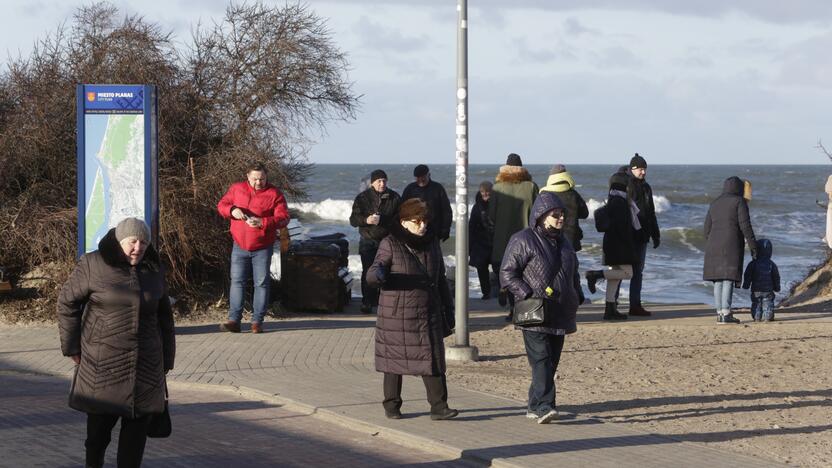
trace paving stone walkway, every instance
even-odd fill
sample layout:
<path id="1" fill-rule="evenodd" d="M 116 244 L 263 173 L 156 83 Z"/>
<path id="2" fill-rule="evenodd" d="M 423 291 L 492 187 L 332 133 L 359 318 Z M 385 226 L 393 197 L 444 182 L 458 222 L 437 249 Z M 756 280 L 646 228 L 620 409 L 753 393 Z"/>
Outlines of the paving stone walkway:
<path id="1" fill-rule="evenodd" d="M 468 461 L 495 466 L 581 466 L 625 468 L 704 466 L 715 467 L 747 467 L 783 466 L 773 462 L 633 430 L 580 415 L 568 415 L 556 424 L 538 425 L 524 417 L 525 406 L 522 402 L 450 386 L 449 402 L 462 413 L 453 421 L 430 421 L 421 379 L 405 376 L 403 420 L 386 420 L 381 405 L 381 376 L 373 370 L 373 318 L 359 315 L 339 315 L 267 322 L 263 335 L 218 333 L 215 325 L 177 326 L 177 367 L 170 373 L 172 400 L 182 399 L 191 389 L 203 391 L 211 385 L 234 389 L 251 401 L 263 400 L 300 414 L 311 414 L 345 428 L 414 450 L 427 451 L 443 459 L 425 463 L 453 463 Z M 72 362 L 61 356 L 56 328 L 0 328 L 0 374 L 0 381 L 5 388 L 7 376 L 22 372 L 61 376 L 71 376 Z M 211 423 L 210 440 L 244 442 L 237 432 L 238 420 L 214 419 Z M 169 456 L 191 456 L 187 445 L 173 445 Z M 377 456 L 378 464 L 412 463 L 405 456 L 401 461 Z M 211 404 L 195 407 L 189 417 L 198 418 L 200 409 L 211 413 Z M 51 416 L 42 414 L 33 426 L 48 425 Z M 310 459 L 307 463 L 346 466 L 339 463 Z M 59 406 L 54 409 L 56 419 L 70 410 Z M 581 313 L 597 314 L 596 305 Z M 208 460 L 222 450 L 212 450 L 206 456 Z M 493 313 L 482 319 L 501 320 Z M 333 434 L 322 433 L 323 441 Z M 260 411 L 249 410 L 252 418 Z M 414 452 L 409 457 L 425 456 Z"/>

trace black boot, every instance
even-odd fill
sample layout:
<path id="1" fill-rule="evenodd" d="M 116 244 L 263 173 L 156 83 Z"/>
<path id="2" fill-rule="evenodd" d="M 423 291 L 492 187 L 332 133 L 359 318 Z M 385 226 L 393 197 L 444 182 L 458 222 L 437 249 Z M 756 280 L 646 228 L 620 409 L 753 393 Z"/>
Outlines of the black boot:
<path id="1" fill-rule="evenodd" d="M 588 270 L 585 275 L 587 281 L 587 285 L 590 293 L 595 294 L 596 292 L 596 282 L 600 279 L 604 279 L 603 270 Z"/>
<path id="2" fill-rule="evenodd" d="M 625 320 L 628 318 L 627 315 L 618 312 L 616 306 L 616 302 L 605 302 L 605 312 L 603 318 L 605 320 Z"/>

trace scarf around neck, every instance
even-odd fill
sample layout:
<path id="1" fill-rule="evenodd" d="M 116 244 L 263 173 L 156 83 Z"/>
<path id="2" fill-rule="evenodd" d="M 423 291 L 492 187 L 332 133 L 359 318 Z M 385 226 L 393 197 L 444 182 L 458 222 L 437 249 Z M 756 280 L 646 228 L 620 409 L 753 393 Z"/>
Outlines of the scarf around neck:
<path id="1" fill-rule="evenodd" d="M 632 225 L 635 231 L 641 230 L 642 227 L 638 218 L 639 209 L 634 201 L 628 198 L 626 192 L 614 189 L 610 189 L 609 195 L 613 196 L 617 196 L 625 199 L 628 203 L 632 214 L 631 219 Z"/>

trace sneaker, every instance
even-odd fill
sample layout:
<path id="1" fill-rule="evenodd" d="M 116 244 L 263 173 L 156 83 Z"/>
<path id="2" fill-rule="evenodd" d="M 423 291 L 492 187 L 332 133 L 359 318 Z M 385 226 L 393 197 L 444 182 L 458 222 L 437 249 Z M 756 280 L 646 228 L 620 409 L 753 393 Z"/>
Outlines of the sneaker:
<path id="1" fill-rule="evenodd" d="M 730 314 L 726 315 L 719 315 L 718 318 L 718 323 L 723 324 L 738 324 L 742 322 L 737 318 Z"/>
<path id="2" fill-rule="evenodd" d="M 360 309 L 361 313 L 366 314 L 371 314 L 372 312 L 372 306 L 363 304 Z"/>
<path id="3" fill-rule="evenodd" d="M 539 418 L 539 415 L 536 413 L 530 410 L 527 410 L 525 416 L 528 420 L 529 419 L 535 420 Z"/>
<path id="4" fill-rule="evenodd" d="M 398 409 L 393 411 L 389 411 L 385 410 L 385 416 L 389 419 L 402 419 L 402 413 Z"/>
<path id="5" fill-rule="evenodd" d="M 259 334 L 263 332 L 262 325 L 263 324 L 257 323 L 252 323 L 251 326 L 251 333 L 254 334 Z"/>
<path id="6" fill-rule="evenodd" d="M 455 417 L 459 414 L 458 410 L 453 409 L 446 407 L 446 408 L 436 413 L 432 412 L 430 416 L 431 420 L 446 420 L 451 419 Z"/>
<path id="7" fill-rule="evenodd" d="M 231 320 L 219 325 L 220 331 L 225 332 L 235 333 L 239 333 L 241 329 L 240 327 L 240 323 L 232 320 Z"/>
<path id="8" fill-rule="evenodd" d="M 557 419 L 558 415 L 557 411 L 553 409 L 541 416 L 537 418 L 537 423 L 540 424 L 547 424 Z"/>

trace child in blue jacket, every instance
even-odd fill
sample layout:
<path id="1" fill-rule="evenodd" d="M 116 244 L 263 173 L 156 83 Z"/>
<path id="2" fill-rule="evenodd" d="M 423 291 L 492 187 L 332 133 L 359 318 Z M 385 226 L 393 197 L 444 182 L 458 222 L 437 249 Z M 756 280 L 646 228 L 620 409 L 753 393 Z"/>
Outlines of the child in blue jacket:
<path id="1" fill-rule="evenodd" d="M 754 321 L 772 321 L 774 317 L 774 292 L 780 292 L 780 277 L 777 265 L 771 260 L 772 250 L 772 243 L 767 239 L 758 239 L 756 243 L 757 251 L 757 258 L 749 263 L 744 273 L 743 289 L 751 289 L 751 299 L 752 303 L 751 312 Z"/>

